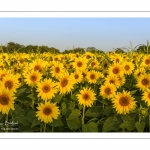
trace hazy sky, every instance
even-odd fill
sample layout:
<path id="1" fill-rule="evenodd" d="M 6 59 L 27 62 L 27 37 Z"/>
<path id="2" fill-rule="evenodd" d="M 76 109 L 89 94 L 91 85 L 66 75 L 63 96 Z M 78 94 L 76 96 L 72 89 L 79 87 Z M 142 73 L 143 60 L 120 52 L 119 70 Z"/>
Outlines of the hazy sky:
<path id="1" fill-rule="evenodd" d="M 18 43 L 24 45 L 45 45 L 50 47 L 54 47 L 62 51 L 66 49 L 70 49 L 74 46 L 75 48 L 80 47 L 85 48 L 90 47 L 94 47 L 101 50 L 106 51 L 110 51 L 114 48 L 119 48 L 129 46 L 131 40 L 133 46 L 140 44 L 146 44 L 147 40 L 150 40 L 150 18 L 0 18 L 0 44 L 4 45 L 9 42 L 13 42 Z"/>

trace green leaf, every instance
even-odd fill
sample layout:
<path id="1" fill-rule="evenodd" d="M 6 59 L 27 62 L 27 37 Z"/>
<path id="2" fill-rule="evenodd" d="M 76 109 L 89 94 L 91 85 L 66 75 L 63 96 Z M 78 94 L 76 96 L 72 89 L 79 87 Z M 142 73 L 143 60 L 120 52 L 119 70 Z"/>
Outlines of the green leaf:
<path id="1" fill-rule="evenodd" d="M 33 93 L 30 94 L 26 96 L 32 100 L 35 100 L 35 97 Z"/>
<path id="2" fill-rule="evenodd" d="M 60 102 L 63 96 L 62 94 L 56 94 L 54 98 L 54 101 L 58 103 Z"/>
<path id="3" fill-rule="evenodd" d="M 40 124 L 41 123 L 37 118 L 35 119 L 34 120 L 32 123 L 31 129 L 32 128 L 35 126 Z"/>
<path id="4" fill-rule="evenodd" d="M 146 124 L 145 122 L 141 122 L 140 124 L 140 122 L 136 122 L 135 125 L 138 132 L 143 132 Z"/>
<path id="5" fill-rule="evenodd" d="M 76 96 L 77 93 L 75 93 L 71 95 L 71 99 L 77 101 L 78 99 Z"/>
<path id="6" fill-rule="evenodd" d="M 80 116 L 80 110 L 76 109 L 74 110 L 73 110 L 67 119 L 67 120 L 71 120 Z"/>
<path id="7" fill-rule="evenodd" d="M 101 115 L 100 112 L 100 107 L 98 106 L 93 107 L 95 106 L 92 107 L 94 108 L 89 108 L 85 113 L 85 117 L 99 117 Z"/>
<path id="8" fill-rule="evenodd" d="M 4 114 L 0 113 L 0 121 L 4 116 Z"/>
<path id="9" fill-rule="evenodd" d="M 131 114 L 121 115 L 120 115 L 122 120 L 126 120 L 130 121 L 135 120 L 135 118 L 137 114 L 135 113 L 129 113 Z"/>
<path id="10" fill-rule="evenodd" d="M 19 96 L 25 93 L 26 89 L 27 88 L 20 88 L 22 89 L 18 89 L 16 95 L 17 96 Z"/>
<path id="11" fill-rule="evenodd" d="M 120 128 L 124 129 L 128 129 L 126 130 L 131 131 L 135 129 L 135 121 L 131 120 L 133 121 L 128 121 L 124 120 L 122 124 L 120 124 Z"/>
<path id="12" fill-rule="evenodd" d="M 133 90 L 129 93 L 132 95 L 136 93 L 137 91 L 138 90 Z"/>
<path id="13" fill-rule="evenodd" d="M 82 125 L 82 131 L 85 132 L 98 132 L 98 128 L 96 123 L 94 122 L 90 122 L 90 123 Z"/>
<path id="14" fill-rule="evenodd" d="M 119 130 L 119 127 L 120 123 L 118 119 L 116 118 L 118 117 L 108 117 L 104 123 L 102 131 L 104 132 L 111 131 L 115 131 Z"/>
<path id="15" fill-rule="evenodd" d="M 23 124 L 25 126 L 29 126 L 30 125 L 29 121 L 27 117 L 23 115 L 21 115 L 19 119 Z"/>
<path id="16" fill-rule="evenodd" d="M 36 111 L 32 110 L 28 112 L 27 116 L 28 120 L 32 123 L 35 118 L 36 120 Z"/>
<path id="17" fill-rule="evenodd" d="M 67 124 L 68 126 L 71 130 L 75 129 L 79 129 L 81 126 L 81 120 L 79 118 L 75 118 L 71 120 L 67 120 Z"/>
<path id="18" fill-rule="evenodd" d="M 49 123 L 49 125 L 55 127 L 59 127 L 63 126 L 63 124 L 60 118 L 56 119 L 54 119 L 52 123 Z"/>
<path id="19" fill-rule="evenodd" d="M 61 111 L 62 115 L 65 115 L 66 113 L 66 103 L 64 101 L 61 105 L 62 110 Z"/>

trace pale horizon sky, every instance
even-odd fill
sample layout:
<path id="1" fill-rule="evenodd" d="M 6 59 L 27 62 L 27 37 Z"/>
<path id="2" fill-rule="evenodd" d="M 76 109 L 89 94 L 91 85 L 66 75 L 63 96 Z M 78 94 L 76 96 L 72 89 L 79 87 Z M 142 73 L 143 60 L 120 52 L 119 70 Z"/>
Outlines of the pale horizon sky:
<path id="1" fill-rule="evenodd" d="M 39 46 L 44 45 L 50 47 L 54 47 L 62 51 L 66 49 L 72 49 L 73 45 L 74 48 L 81 47 L 81 48 L 94 47 L 101 50 L 106 51 L 110 51 L 114 48 L 129 47 L 131 40 L 133 47 L 137 46 L 139 44 L 145 44 L 150 38 L 150 18 L 0 18 L 0 42 L 3 46 L 9 42 L 13 42 L 18 43 L 25 46 L 30 45 L 37 45 Z"/>

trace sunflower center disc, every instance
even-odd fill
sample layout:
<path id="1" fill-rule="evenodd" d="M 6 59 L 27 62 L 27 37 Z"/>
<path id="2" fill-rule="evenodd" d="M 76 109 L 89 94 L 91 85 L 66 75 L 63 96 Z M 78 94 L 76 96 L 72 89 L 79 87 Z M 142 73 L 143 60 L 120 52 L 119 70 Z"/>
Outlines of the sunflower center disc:
<path id="1" fill-rule="evenodd" d="M 12 81 L 6 81 L 5 84 L 5 88 L 8 88 L 9 90 L 12 89 L 13 85 Z"/>
<path id="2" fill-rule="evenodd" d="M 129 70 L 130 68 L 127 64 L 125 67 L 125 70 Z"/>
<path id="3" fill-rule="evenodd" d="M 142 82 L 143 85 L 148 85 L 149 83 L 150 82 L 146 79 L 143 79 Z"/>
<path id="4" fill-rule="evenodd" d="M 119 100 L 120 105 L 122 106 L 126 106 L 130 103 L 129 102 L 127 97 L 121 97 Z"/>
<path id="5" fill-rule="evenodd" d="M 79 76 L 77 74 L 74 76 L 76 80 L 77 78 L 78 80 Z"/>
<path id="6" fill-rule="evenodd" d="M 85 101 L 89 99 L 89 95 L 88 94 L 84 94 L 83 97 Z"/>
<path id="7" fill-rule="evenodd" d="M 41 66 L 37 65 L 34 67 L 34 71 L 38 71 L 41 72 L 42 70 Z"/>
<path id="8" fill-rule="evenodd" d="M 113 84 L 115 83 L 114 80 L 111 79 L 109 82 Z"/>
<path id="9" fill-rule="evenodd" d="M 105 91 L 105 92 L 107 95 L 111 94 L 111 89 L 110 88 L 106 88 Z"/>
<path id="10" fill-rule="evenodd" d="M 78 62 L 77 65 L 79 67 L 83 66 L 82 65 L 82 62 Z"/>
<path id="11" fill-rule="evenodd" d="M 92 68 L 95 64 L 95 62 L 92 62 L 91 65 Z"/>
<path id="12" fill-rule="evenodd" d="M 150 64 L 150 60 L 148 59 L 146 59 L 145 62 L 145 64 L 149 65 Z"/>
<path id="13" fill-rule="evenodd" d="M 59 73 L 60 72 L 60 68 L 58 67 L 56 67 L 55 70 L 56 73 Z"/>
<path id="14" fill-rule="evenodd" d="M 4 105 L 8 105 L 9 99 L 9 97 L 5 95 L 0 95 L 0 104 Z"/>
<path id="15" fill-rule="evenodd" d="M 48 93 L 50 90 L 50 86 L 49 85 L 45 85 L 45 87 L 44 85 L 42 89 L 44 93 Z"/>
<path id="16" fill-rule="evenodd" d="M 68 81 L 65 77 L 61 82 L 61 86 L 64 87 L 68 84 Z"/>
<path id="17" fill-rule="evenodd" d="M 104 65 L 104 68 L 108 68 L 106 67 L 108 66 L 106 62 Z"/>
<path id="18" fill-rule="evenodd" d="M 114 74 L 118 74 L 119 72 L 118 68 L 114 68 L 113 71 Z"/>
<path id="19" fill-rule="evenodd" d="M 119 63 L 119 59 L 117 57 L 116 62 L 117 63 Z"/>
<path id="20" fill-rule="evenodd" d="M 37 76 L 33 75 L 30 77 L 30 79 L 33 83 L 34 82 L 37 80 Z"/>
<path id="21" fill-rule="evenodd" d="M 52 111 L 50 108 L 45 108 L 43 111 L 44 114 L 46 115 L 50 115 Z"/>
<path id="22" fill-rule="evenodd" d="M 148 93 L 148 97 L 150 100 L 150 93 Z"/>
<path id="23" fill-rule="evenodd" d="M 87 55 L 86 57 L 87 59 L 91 58 L 90 55 Z"/>
<path id="24" fill-rule="evenodd" d="M 91 80 L 95 79 L 95 75 L 93 74 L 91 74 L 90 77 L 90 79 L 93 79 Z"/>

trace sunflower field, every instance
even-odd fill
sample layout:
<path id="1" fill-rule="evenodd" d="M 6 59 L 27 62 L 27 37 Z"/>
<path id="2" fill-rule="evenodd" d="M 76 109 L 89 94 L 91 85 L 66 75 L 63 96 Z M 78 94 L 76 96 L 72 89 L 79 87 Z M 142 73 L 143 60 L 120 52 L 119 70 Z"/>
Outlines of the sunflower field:
<path id="1" fill-rule="evenodd" d="M 107 53 L 95 53 L 87 52 L 83 53 L 53 54 L 49 52 L 39 53 L 35 53 L 31 52 L 27 53 L 21 53 L 17 52 L 11 53 L 6 53 L 1 50 L 0 57 L 0 132 L 149 132 L 150 130 L 150 73 L 150 54 L 141 53 L 130 51 L 122 53 L 109 52 Z"/>

